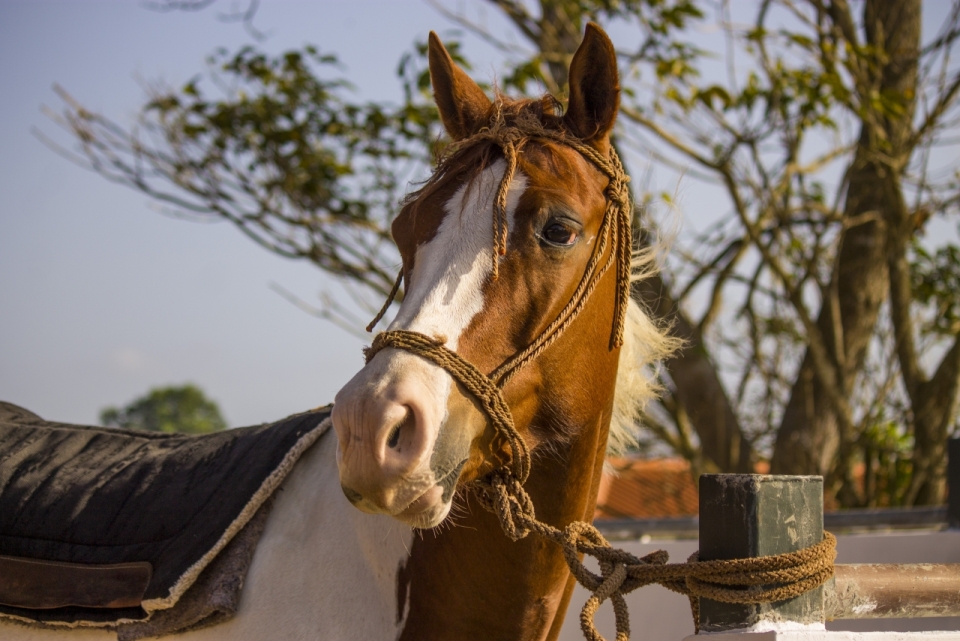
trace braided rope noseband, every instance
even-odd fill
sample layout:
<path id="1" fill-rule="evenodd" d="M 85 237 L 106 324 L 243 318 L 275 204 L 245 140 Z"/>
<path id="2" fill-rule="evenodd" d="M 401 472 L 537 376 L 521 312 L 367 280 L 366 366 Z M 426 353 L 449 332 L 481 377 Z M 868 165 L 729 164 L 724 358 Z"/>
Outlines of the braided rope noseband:
<path id="1" fill-rule="evenodd" d="M 632 239 L 630 227 L 632 215 L 627 184 L 629 180 L 613 147 L 606 159 L 594 148 L 543 126 L 533 119 L 520 119 L 507 126 L 498 113 L 493 125 L 459 144 L 457 151 L 488 141 L 502 148 L 507 167 L 498 187 L 494 209 L 493 279 L 497 279 L 499 258 L 507 252 L 507 195 L 524 144 L 531 139 L 544 139 L 572 147 L 610 180 L 605 190 L 607 205 L 599 233 L 599 242 L 570 301 L 536 340 L 487 375 L 444 345 L 443 341 L 409 330 L 393 330 L 379 333 L 365 353 L 367 363 L 383 348 L 403 349 L 426 359 L 445 370 L 479 401 L 501 443 L 495 443 L 494 452 L 508 446 L 510 459 L 493 472 L 466 485 L 485 509 L 496 514 L 506 535 L 515 542 L 533 532 L 560 545 L 571 574 L 592 594 L 580 612 L 581 628 L 588 641 L 604 641 L 595 626 L 594 615 L 604 601 L 610 599 L 614 608 L 617 641 L 629 640 L 629 612 L 623 595 L 654 582 L 689 597 L 697 633 L 699 629 L 699 597 L 734 603 L 762 603 L 795 597 L 826 582 L 833 574 L 835 539 L 828 531 L 820 543 L 800 551 L 775 556 L 723 561 L 699 561 L 695 552 L 685 563 L 669 564 L 667 552 L 658 551 L 641 558 L 612 547 L 592 524 L 576 520 L 562 530 L 537 520 L 532 502 L 523 485 L 530 473 L 530 452 L 500 391 L 515 374 L 552 344 L 580 314 L 603 275 L 616 261 L 618 286 L 611 348 L 621 347 L 628 301 Z M 402 270 L 383 308 L 366 330 L 370 331 L 383 316 L 401 287 Z M 581 555 L 593 556 L 599 561 L 600 575 L 588 570 L 581 560 Z"/>

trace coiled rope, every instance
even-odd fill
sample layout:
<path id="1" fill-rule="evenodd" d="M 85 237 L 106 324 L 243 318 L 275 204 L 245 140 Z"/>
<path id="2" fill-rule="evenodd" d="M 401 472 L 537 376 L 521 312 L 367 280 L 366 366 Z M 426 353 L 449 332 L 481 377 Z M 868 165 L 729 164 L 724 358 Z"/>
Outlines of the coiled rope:
<path id="1" fill-rule="evenodd" d="M 507 166 L 497 191 L 494 209 L 493 278 L 497 277 L 499 257 L 507 251 L 507 195 L 523 145 L 531 138 L 547 139 L 573 148 L 608 177 L 607 205 L 599 234 L 600 240 L 572 297 L 554 321 L 534 341 L 487 376 L 440 341 L 410 330 L 381 331 L 364 354 L 368 363 L 383 348 L 403 349 L 429 360 L 450 373 L 480 403 L 501 443 L 495 443 L 494 452 L 506 447 L 510 455 L 497 470 L 466 485 L 484 508 L 496 515 L 506 535 L 514 542 L 533 533 L 559 544 L 568 567 L 577 581 L 592 593 L 580 612 L 581 629 L 588 641 L 604 641 L 595 626 L 594 617 L 601 604 L 609 598 L 615 611 L 616 641 L 629 640 L 629 615 L 624 595 L 654 582 L 689 598 L 696 631 L 700 632 L 699 597 L 731 603 L 758 603 L 779 601 L 797 596 L 826 582 L 833 574 L 836 539 L 827 531 L 820 543 L 796 552 L 757 558 L 701 562 L 696 552 L 684 563 L 669 564 L 665 550 L 639 557 L 612 547 L 594 526 L 582 521 L 571 522 L 563 530 L 537 520 L 533 504 L 523 485 L 530 473 L 530 452 L 500 391 L 513 375 L 552 344 L 581 312 L 602 276 L 616 262 L 618 286 L 611 347 L 621 346 L 628 298 L 631 250 L 629 180 L 614 149 L 606 159 L 594 148 L 543 126 L 538 120 L 521 118 L 507 126 L 498 110 L 492 125 L 459 145 L 457 151 L 488 140 L 502 149 Z M 398 291 L 402 279 L 399 275 L 393 290 L 368 331 L 381 319 Z M 601 573 L 595 574 L 582 563 L 581 554 L 597 559 Z M 601 264 L 609 246 L 607 260 Z"/>

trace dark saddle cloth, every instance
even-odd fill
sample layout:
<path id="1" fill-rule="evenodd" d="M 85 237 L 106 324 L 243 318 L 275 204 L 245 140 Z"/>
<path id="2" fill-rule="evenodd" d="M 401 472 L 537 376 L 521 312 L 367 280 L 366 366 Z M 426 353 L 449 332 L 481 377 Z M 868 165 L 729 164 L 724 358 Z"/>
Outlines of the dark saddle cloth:
<path id="1" fill-rule="evenodd" d="M 155 614 L 166 614 L 193 585 L 211 587 L 210 571 L 226 562 L 235 573 L 237 562 L 220 560 L 243 541 L 241 576 L 233 599 L 234 603 L 268 511 L 269 499 L 302 454 L 327 430 L 330 407 L 295 415 L 275 423 L 195 436 L 80 426 L 45 421 L 18 406 L 0 403 L 0 617 L 55 626 L 68 625 L 120 626 L 149 620 Z M 74 592 L 84 593 L 82 582 L 86 570 L 111 570 L 106 564 L 122 564 L 136 576 L 139 567 L 142 595 L 141 603 L 85 604 L 44 603 L 42 595 L 24 594 L 24 560 L 30 570 L 60 587 L 80 575 L 81 582 Z M 4 569 L 4 560 L 20 567 L 20 583 Z M 148 635 L 174 631 L 168 625 Z M 198 624 L 194 613 L 188 627 Z M 120 635 L 133 639 L 144 634 Z"/>

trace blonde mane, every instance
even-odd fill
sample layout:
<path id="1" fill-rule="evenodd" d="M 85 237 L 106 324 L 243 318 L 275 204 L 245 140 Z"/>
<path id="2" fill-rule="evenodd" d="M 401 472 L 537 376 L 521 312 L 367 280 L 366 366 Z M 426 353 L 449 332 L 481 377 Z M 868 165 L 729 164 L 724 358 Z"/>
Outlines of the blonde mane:
<path id="1" fill-rule="evenodd" d="M 669 335 L 668 328 L 657 324 L 643 311 L 635 300 L 631 299 L 628 304 L 624 332 L 624 341 L 620 352 L 618 372 L 607 449 L 608 455 L 617 455 L 636 445 L 645 405 L 657 396 L 659 389 L 657 374 L 661 361 L 681 345 L 681 341 Z M 655 260 L 660 251 L 657 246 L 635 254 L 632 263 L 632 282 L 644 279 L 656 271 Z"/>

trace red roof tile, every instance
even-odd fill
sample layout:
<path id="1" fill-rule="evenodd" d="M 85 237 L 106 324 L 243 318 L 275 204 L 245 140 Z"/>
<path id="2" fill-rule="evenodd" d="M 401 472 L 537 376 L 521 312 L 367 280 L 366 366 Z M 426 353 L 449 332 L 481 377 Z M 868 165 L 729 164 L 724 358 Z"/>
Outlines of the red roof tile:
<path id="1" fill-rule="evenodd" d="M 698 514 L 698 492 L 690 471 L 690 464 L 682 459 L 661 459 L 643 460 L 624 458 L 609 458 L 608 463 L 614 472 L 605 471 L 601 479 L 595 519 L 638 518 L 694 515 Z"/>
<path id="2" fill-rule="evenodd" d="M 652 459 L 608 458 L 608 469 L 604 470 L 600 484 L 595 519 L 676 517 L 698 514 L 698 491 L 690 470 L 689 462 L 683 459 Z M 835 498 L 829 491 L 824 498 L 824 511 L 836 511 L 839 507 Z M 854 468 L 854 479 L 862 490 L 864 469 L 862 463 Z M 755 465 L 755 473 L 764 474 L 769 473 L 769 463 L 761 462 Z"/>

